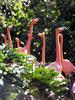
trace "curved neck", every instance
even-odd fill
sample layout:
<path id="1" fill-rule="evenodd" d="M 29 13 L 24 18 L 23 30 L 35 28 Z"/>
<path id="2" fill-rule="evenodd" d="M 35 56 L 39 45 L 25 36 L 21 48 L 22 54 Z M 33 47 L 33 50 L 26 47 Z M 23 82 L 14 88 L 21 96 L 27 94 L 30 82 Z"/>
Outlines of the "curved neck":
<path id="1" fill-rule="evenodd" d="M 10 48 L 14 47 L 12 45 L 11 35 L 10 34 L 10 30 L 7 29 L 7 30 L 8 42 L 10 46 Z"/>
<path id="2" fill-rule="evenodd" d="M 61 61 L 60 48 L 59 37 L 59 33 L 56 32 L 56 63 L 57 61 L 59 65 L 61 65 Z"/>
<path id="3" fill-rule="evenodd" d="M 43 40 L 42 51 L 42 64 L 45 64 L 45 36 L 43 36 Z"/>
<path id="4" fill-rule="evenodd" d="M 33 29 L 33 25 L 30 24 L 30 28 L 29 32 L 28 36 L 29 34 L 28 39 L 26 45 L 25 44 L 24 48 L 27 49 L 27 53 L 31 54 L 30 53 L 30 46 L 32 37 Z"/>

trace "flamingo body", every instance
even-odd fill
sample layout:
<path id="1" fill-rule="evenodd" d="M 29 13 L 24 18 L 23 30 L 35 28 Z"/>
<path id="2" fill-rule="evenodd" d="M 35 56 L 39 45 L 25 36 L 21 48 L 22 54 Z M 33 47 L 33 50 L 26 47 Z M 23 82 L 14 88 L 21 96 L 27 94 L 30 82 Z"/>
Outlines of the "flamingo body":
<path id="1" fill-rule="evenodd" d="M 56 61 L 51 63 L 47 66 L 54 68 L 57 72 L 61 72 L 62 67 L 61 67 Z"/>
<path id="2" fill-rule="evenodd" d="M 62 66 L 62 71 L 67 74 L 75 71 L 75 67 L 74 66 L 69 60 L 65 59 L 63 59 L 61 65 L 62 63 L 63 68 Z"/>
<path id="3" fill-rule="evenodd" d="M 70 60 L 66 59 L 63 58 L 63 35 L 61 33 L 60 38 L 60 48 L 61 52 L 60 50 L 61 58 L 62 71 L 66 74 L 70 74 L 70 73 L 75 71 L 75 67 L 74 66 L 71 62 Z"/>
<path id="4" fill-rule="evenodd" d="M 60 66 L 59 63 L 56 61 L 51 63 L 47 66 L 50 68 L 54 68 L 54 70 L 60 73 L 59 76 L 58 75 L 57 80 L 60 80 L 61 81 L 65 79 L 64 76 L 59 72 L 61 72 L 62 68 L 61 64 Z"/>

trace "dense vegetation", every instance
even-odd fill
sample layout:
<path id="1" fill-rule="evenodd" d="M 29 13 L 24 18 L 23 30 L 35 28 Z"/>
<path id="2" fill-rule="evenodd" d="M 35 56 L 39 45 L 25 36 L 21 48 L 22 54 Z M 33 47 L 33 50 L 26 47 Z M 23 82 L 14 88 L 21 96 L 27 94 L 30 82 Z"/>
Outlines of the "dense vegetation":
<path id="1" fill-rule="evenodd" d="M 62 93 L 65 92 L 66 86 L 67 85 L 65 85 L 67 81 L 65 79 L 61 78 L 60 73 L 59 73 L 55 71 L 53 70 L 55 69 L 49 68 L 45 68 L 41 65 L 42 66 L 37 65 L 37 62 L 35 57 L 31 55 L 24 54 L 18 53 L 14 50 L 16 49 L 10 49 L 10 47 L 8 46 L 3 49 L 1 47 L 0 52 L 0 87 L 4 90 L 2 91 L 0 90 L 1 91 L 3 95 L 2 96 L 9 99 L 16 100 L 17 97 L 18 99 L 19 100 L 20 100 L 20 98 L 23 100 L 23 96 L 25 96 L 25 98 L 29 98 L 31 94 L 32 95 L 36 97 L 37 96 L 41 98 L 42 97 L 46 99 L 50 98 L 50 95 L 53 93 L 55 93 L 56 97 L 61 96 L 61 98 L 65 98 L 65 94 Z M 9 95 L 4 95 L 7 94 Z M 26 96 L 29 95 L 28 97 Z M 2 100 L 1 96 L 0 97 Z M 6 100 L 5 98 L 4 100 Z M 42 98 L 41 100 L 43 100 Z"/>

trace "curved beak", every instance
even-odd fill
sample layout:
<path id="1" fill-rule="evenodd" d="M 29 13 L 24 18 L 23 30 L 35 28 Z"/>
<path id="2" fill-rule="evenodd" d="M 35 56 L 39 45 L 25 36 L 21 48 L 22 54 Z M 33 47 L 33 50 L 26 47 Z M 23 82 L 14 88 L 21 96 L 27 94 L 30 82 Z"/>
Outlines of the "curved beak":
<path id="1" fill-rule="evenodd" d="M 59 33 L 65 30 L 68 30 L 68 28 L 64 27 L 60 27 L 56 29 L 56 32 L 60 32 Z"/>

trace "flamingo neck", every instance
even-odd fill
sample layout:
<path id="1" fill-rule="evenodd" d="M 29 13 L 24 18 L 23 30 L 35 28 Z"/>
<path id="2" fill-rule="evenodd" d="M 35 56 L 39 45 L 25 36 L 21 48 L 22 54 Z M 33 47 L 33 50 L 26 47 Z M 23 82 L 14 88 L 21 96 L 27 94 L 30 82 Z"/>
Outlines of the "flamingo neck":
<path id="1" fill-rule="evenodd" d="M 28 39 L 28 40 L 25 46 L 23 47 L 28 50 L 27 51 L 30 55 L 30 46 L 32 37 L 33 29 L 33 25 L 30 24 L 30 28 L 28 36 L 29 34 Z"/>
<path id="2" fill-rule="evenodd" d="M 19 40 L 15 41 L 17 42 L 17 48 L 21 47 L 20 46 L 20 41 Z"/>
<path id="3" fill-rule="evenodd" d="M 10 34 L 10 30 L 7 29 L 7 30 L 8 42 L 10 46 L 10 48 L 14 47 L 12 45 L 11 35 Z"/>
<path id="4" fill-rule="evenodd" d="M 61 33 L 62 37 L 60 37 L 60 50 L 61 58 L 61 62 L 63 59 L 63 35 Z"/>
<path id="5" fill-rule="evenodd" d="M 61 60 L 60 49 L 59 36 L 59 35 L 56 31 L 56 61 L 60 66 L 61 64 Z"/>
<path id="6" fill-rule="evenodd" d="M 45 64 L 45 35 L 43 38 L 43 42 L 42 51 L 42 64 Z"/>

